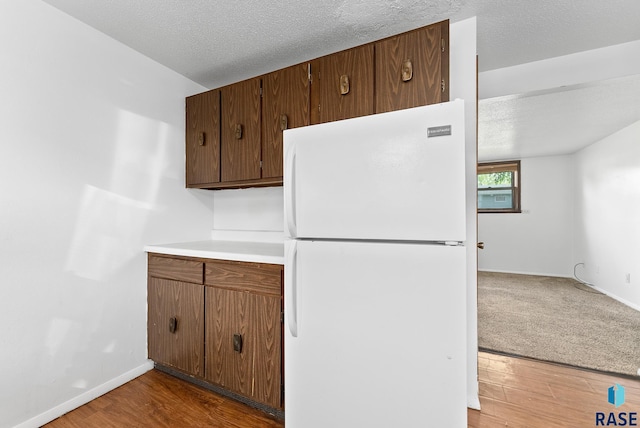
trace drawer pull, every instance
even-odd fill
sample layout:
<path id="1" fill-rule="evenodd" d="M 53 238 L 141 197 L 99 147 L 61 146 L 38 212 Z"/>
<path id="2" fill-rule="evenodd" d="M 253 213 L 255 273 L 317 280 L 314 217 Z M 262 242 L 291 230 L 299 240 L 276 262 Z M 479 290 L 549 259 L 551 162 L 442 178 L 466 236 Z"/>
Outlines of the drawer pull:
<path id="1" fill-rule="evenodd" d="M 242 352 L 243 344 L 243 339 L 242 335 L 238 334 L 234 334 L 233 337 L 233 345 L 234 351 L 240 353 Z"/>
<path id="2" fill-rule="evenodd" d="M 173 317 L 171 317 L 169 321 L 169 330 L 171 333 L 175 333 L 177 329 L 178 322 L 177 318 Z"/>

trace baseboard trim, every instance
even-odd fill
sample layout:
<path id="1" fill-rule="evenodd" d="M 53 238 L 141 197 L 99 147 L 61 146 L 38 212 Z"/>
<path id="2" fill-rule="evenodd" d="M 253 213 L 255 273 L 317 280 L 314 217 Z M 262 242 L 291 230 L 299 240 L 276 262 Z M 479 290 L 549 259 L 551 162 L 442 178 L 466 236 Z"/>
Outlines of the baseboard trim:
<path id="1" fill-rule="evenodd" d="M 13 427 L 16 428 L 37 428 L 56 419 L 57 418 L 99 397 L 136 378 L 154 368 L 153 361 L 147 359 L 147 362 L 100 385 L 77 396 L 38 415 Z"/>
<path id="2" fill-rule="evenodd" d="M 532 272 L 512 271 L 504 270 L 482 269 L 478 269 L 478 272 L 496 273 L 515 274 L 523 275 L 540 276 L 556 277 L 569 278 L 573 278 L 573 276 L 569 274 L 567 275 L 563 275 L 556 273 L 548 273 Z"/>
<path id="3" fill-rule="evenodd" d="M 478 272 L 496 273 L 515 274 L 524 275 L 541 276 L 558 277 L 575 279 L 576 278 L 572 275 L 545 274 L 539 273 L 532 273 L 512 271 L 495 270 L 485 269 L 478 269 Z M 602 288 L 595 285 L 590 286 L 590 287 L 627 306 L 637 311 L 640 311 L 640 305 L 636 304 L 618 296 Z"/>
<path id="4" fill-rule="evenodd" d="M 474 410 L 481 410 L 481 404 L 479 399 L 479 395 L 476 393 L 477 394 L 469 395 L 467 397 L 467 407 Z"/>
<path id="5" fill-rule="evenodd" d="M 640 311 L 640 306 L 627 300 L 620 297 L 606 290 L 594 285 L 592 288 L 625 305 L 637 311 Z"/>

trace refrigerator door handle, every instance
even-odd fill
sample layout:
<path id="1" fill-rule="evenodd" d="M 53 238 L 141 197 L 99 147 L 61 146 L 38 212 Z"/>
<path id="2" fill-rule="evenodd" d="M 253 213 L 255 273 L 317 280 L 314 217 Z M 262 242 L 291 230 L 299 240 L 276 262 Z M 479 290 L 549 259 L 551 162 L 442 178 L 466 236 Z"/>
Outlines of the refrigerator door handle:
<path id="1" fill-rule="evenodd" d="M 297 241 L 290 241 L 287 250 L 285 264 L 287 267 L 284 272 L 285 278 L 285 311 L 287 315 L 287 325 L 292 337 L 298 337 L 297 306 L 297 284 L 296 280 L 297 266 Z"/>
<path id="2" fill-rule="evenodd" d="M 295 213 L 295 169 L 296 171 L 295 164 L 296 159 L 295 146 L 291 145 L 285 153 L 284 178 L 284 185 L 285 213 L 288 236 L 293 238 L 297 237 Z"/>

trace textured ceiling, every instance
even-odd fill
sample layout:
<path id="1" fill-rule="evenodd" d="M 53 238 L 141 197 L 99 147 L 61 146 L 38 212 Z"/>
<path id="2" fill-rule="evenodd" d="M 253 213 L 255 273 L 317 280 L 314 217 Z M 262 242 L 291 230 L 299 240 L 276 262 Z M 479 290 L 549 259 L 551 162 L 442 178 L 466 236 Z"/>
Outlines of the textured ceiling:
<path id="1" fill-rule="evenodd" d="M 526 94 L 493 98 L 479 101 L 479 161 L 515 159 L 530 157 L 570 154 L 640 120 L 640 74 L 616 79 L 565 87 L 556 90 L 531 92 Z"/>
<path id="2" fill-rule="evenodd" d="M 445 19 L 456 21 L 477 15 L 479 68 L 480 72 L 623 43 L 640 39 L 640 1 L 636 0 L 331 0 L 236 0 L 42 0 L 208 88 L 220 86 Z M 637 120 L 637 80 L 624 81 L 562 88 L 555 92 L 523 94 L 482 101 L 479 106 L 479 159 L 515 158 L 572 152 L 616 131 L 629 121 Z M 632 90 L 624 89 L 627 84 L 634 85 Z"/>
<path id="3" fill-rule="evenodd" d="M 208 0 L 43 0 L 54 6 L 208 88 L 219 86 L 309 59 L 449 18 L 454 21 L 477 15 L 480 71 L 488 70 L 640 39 L 640 0 L 440 0 L 436 1 L 414 0 L 244 0 L 232 1 Z"/>

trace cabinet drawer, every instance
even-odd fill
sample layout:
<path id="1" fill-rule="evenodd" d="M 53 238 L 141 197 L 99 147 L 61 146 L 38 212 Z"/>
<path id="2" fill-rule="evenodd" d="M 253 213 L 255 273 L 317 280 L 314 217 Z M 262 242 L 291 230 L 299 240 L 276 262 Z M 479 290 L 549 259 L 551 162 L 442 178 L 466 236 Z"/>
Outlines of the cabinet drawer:
<path id="1" fill-rule="evenodd" d="M 203 262 L 169 257 L 166 257 L 149 254 L 148 265 L 149 276 L 153 277 L 170 279 L 199 284 L 203 284 Z"/>
<path id="2" fill-rule="evenodd" d="M 207 285 L 243 291 L 272 294 L 281 295 L 282 266 L 278 265 L 255 263 L 224 261 L 207 261 L 205 268 L 205 284 Z"/>

